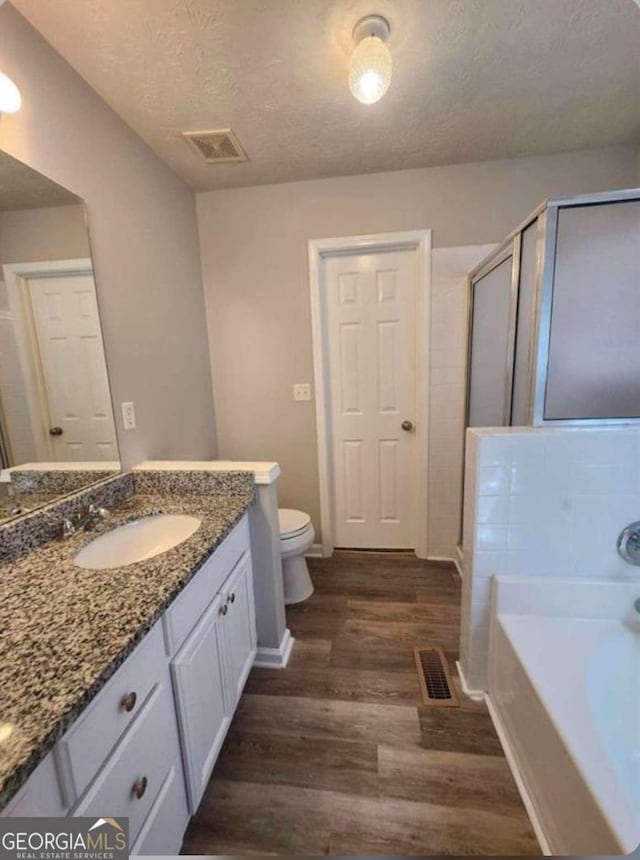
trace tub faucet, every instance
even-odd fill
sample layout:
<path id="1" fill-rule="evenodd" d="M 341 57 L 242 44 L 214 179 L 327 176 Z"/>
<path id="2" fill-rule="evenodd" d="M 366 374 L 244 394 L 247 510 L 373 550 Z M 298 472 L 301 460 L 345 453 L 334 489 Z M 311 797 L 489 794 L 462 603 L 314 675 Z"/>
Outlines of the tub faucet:
<path id="1" fill-rule="evenodd" d="M 618 537 L 617 544 L 617 550 L 622 559 L 631 565 L 640 566 L 640 521 L 636 521 L 624 528 Z"/>
<path id="2" fill-rule="evenodd" d="M 103 519 L 109 516 L 109 510 L 94 504 L 90 504 L 87 508 L 83 510 L 79 513 L 63 520 L 60 529 L 60 534 L 62 539 L 67 539 L 72 537 L 79 532 L 88 530 L 92 528 L 98 520 Z"/>

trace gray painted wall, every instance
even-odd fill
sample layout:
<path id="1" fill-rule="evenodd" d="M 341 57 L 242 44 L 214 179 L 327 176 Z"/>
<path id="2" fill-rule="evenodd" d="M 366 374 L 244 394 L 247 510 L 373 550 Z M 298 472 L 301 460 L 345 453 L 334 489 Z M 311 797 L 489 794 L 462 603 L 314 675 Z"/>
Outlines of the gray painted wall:
<path id="1" fill-rule="evenodd" d="M 194 195 L 115 114 L 8 2 L 0 7 L 0 68 L 14 79 L 23 96 L 22 111 L 0 118 L 0 148 L 82 197 L 87 205 L 96 276 L 113 396 L 117 404 L 125 400 L 135 401 L 138 430 L 121 432 L 119 408 L 116 412 L 122 460 L 128 466 L 145 459 L 205 459 L 216 455 L 215 430 L 209 356 L 200 267 Z"/>
<path id="2" fill-rule="evenodd" d="M 4 211 L 0 212 L 0 264 L 58 260 L 89 257 L 90 251 L 84 209 L 80 204 L 58 207 L 48 207 L 33 209 Z"/>
<path id="3" fill-rule="evenodd" d="M 316 527 L 320 526 L 314 405 L 292 401 L 292 384 L 313 380 L 307 253 L 307 239 L 432 227 L 435 247 L 498 242 L 545 197 L 634 185 L 636 174 L 636 147 L 627 146 L 574 153 L 210 192 L 197 195 L 198 217 L 221 458 L 278 460 L 282 467 L 280 502 L 310 512 Z"/>

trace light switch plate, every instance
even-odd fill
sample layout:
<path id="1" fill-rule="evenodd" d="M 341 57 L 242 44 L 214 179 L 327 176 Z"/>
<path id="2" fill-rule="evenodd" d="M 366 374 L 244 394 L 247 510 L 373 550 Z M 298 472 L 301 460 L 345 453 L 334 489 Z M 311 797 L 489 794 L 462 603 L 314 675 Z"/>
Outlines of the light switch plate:
<path id="1" fill-rule="evenodd" d="M 299 383 L 293 385 L 293 396 L 295 401 L 311 401 L 311 385 L 308 383 Z"/>
<path id="2" fill-rule="evenodd" d="M 124 430 L 132 430 L 136 428 L 136 420 L 134 404 L 133 402 L 121 402 L 121 408 Z"/>

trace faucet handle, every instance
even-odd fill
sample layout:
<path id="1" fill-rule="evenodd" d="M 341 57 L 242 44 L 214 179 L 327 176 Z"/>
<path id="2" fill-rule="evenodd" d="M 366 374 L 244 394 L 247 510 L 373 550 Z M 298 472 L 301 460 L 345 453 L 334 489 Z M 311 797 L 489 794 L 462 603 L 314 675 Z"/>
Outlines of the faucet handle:
<path id="1" fill-rule="evenodd" d="M 60 528 L 60 536 L 62 539 L 66 539 L 70 538 L 76 534 L 76 527 L 71 519 L 65 518 L 62 522 Z"/>
<path id="2" fill-rule="evenodd" d="M 617 541 L 617 549 L 620 556 L 628 563 L 636 566 L 640 566 L 640 521 L 636 521 L 628 525 L 620 534 Z"/>

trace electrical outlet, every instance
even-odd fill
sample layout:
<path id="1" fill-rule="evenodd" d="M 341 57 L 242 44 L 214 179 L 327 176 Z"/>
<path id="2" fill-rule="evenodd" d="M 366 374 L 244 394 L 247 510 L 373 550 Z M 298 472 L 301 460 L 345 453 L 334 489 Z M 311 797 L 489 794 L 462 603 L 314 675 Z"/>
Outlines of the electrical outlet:
<path id="1" fill-rule="evenodd" d="M 121 408 L 124 430 L 132 430 L 136 428 L 136 420 L 134 404 L 133 402 L 121 402 Z"/>
<path id="2" fill-rule="evenodd" d="M 295 401 L 311 401 L 311 385 L 308 383 L 293 384 L 293 396 Z"/>

